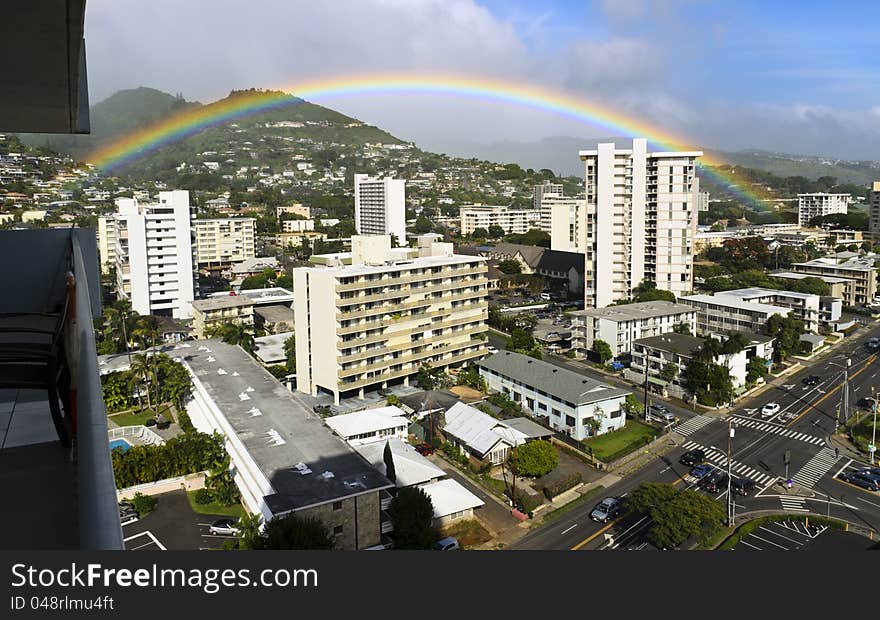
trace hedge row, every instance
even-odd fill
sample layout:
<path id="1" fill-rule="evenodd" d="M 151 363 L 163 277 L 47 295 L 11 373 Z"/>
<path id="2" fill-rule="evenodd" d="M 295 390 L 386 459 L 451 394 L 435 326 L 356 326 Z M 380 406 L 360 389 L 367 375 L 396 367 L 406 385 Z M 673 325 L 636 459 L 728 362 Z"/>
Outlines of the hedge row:
<path id="1" fill-rule="evenodd" d="M 564 492 L 576 486 L 582 482 L 582 477 L 580 473 L 575 472 L 558 481 L 557 482 L 543 487 L 543 494 L 550 500 Z"/>

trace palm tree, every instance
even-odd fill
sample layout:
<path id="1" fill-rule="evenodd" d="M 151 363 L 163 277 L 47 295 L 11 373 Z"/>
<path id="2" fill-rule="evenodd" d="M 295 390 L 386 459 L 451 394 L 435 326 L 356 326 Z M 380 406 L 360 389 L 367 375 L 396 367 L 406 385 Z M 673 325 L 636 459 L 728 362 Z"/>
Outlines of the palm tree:
<path id="1" fill-rule="evenodd" d="M 223 342 L 234 345 L 238 345 L 250 354 L 252 354 L 255 346 L 254 337 L 247 329 L 244 325 L 232 323 L 226 323 L 206 331 L 209 336 L 214 337 L 219 336 Z"/>
<path id="2" fill-rule="evenodd" d="M 152 404 L 150 396 L 150 385 L 155 376 L 155 373 L 152 361 L 147 354 L 137 354 L 133 356 L 130 369 L 132 375 L 138 383 L 142 382 L 146 384 L 147 388 L 147 404 L 148 408 L 152 408 Z M 140 390 L 138 390 L 139 398 L 140 403 Z"/>

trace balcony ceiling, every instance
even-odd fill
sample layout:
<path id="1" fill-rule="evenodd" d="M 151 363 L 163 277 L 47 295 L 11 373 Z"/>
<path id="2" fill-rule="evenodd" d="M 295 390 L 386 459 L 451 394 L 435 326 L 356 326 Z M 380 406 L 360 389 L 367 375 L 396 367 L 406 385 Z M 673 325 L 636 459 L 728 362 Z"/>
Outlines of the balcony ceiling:
<path id="1" fill-rule="evenodd" d="M 2 87 L 0 91 L 0 131 L 31 133 L 89 133 L 88 96 L 83 32 L 86 0 L 3 0 L 0 4 L 0 57 L 5 58 Z"/>

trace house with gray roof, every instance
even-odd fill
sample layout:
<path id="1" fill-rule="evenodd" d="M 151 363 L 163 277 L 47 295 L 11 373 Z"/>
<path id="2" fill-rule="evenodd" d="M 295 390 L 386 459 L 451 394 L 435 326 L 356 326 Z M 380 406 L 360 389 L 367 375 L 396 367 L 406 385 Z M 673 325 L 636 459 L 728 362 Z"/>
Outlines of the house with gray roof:
<path id="1" fill-rule="evenodd" d="M 630 391 L 607 384 L 564 368 L 514 352 L 504 351 L 478 361 L 479 373 L 484 377 L 490 390 L 502 393 L 518 404 L 528 413 L 543 421 L 552 429 L 563 432 L 578 440 L 622 428 L 625 423 L 625 415 L 622 406 Z"/>

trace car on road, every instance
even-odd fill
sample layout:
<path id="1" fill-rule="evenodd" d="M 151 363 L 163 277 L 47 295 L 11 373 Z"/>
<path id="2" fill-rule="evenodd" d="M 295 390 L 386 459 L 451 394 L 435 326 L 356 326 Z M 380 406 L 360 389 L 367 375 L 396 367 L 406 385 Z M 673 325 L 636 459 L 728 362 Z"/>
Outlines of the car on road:
<path id="1" fill-rule="evenodd" d="M 694 449 L 685 453 L 680 457 L 679 462 L 683 465 L 691 467 L 703 463 L 705 460 L 705 452 L 698 449 Z"/>
<path id="2" fill-rule="evenodd" d="M 818 385 L 821 381 L 821 377 L 815 375 L 811 375 L 806 377 L 802 380 L 803 384 L 809 386 L 813 386 Z"/>
<path id="3" fill-rule="evenodd" d="M 868 340 L 864 345 L 870 350 L 875 350 L 880 348 L 880 338 L 875 337 Z"/>
<path id="4" fill-rule="evenodd" d="M 487 346 L 486 349 L 487 353 L 491 354 L 495 354 L 499 352 L 498 348 L 493 346 Z"/>
<path id="5" fill-rule="evenodd" d="M 227 518 L 214 521 L 209 528 L 210 533 L 214 535 L 220 535 L 233 536 L 238 533 L 237 523 L 238 524 L 237 519 Z"/>
<path id="6" fill-rule="evenodd" d="M 730 483 L 732 493 L 736 495 L 747 496 L 751 494 L 756 487 L 756 483 L 751 479 L 743 477 L 734 477 Z"/>
<path id="7" fill-rule="evenodd" d="M 871 474 L 876 476 L 880 476 L 880 467 L 864 467 L 859 471 L 862 473 L 867 474 Z"/>
<path id="8" fill-rule="evenodd" d="M 434 449 L 430 444 L 424 443 L 420 443 L 415 446 L 415 450 L 422 456 L 426 456 L 430 455 L 434 453 Z"/>
<path id="9" fill-rule="evenodd" d="M 776 414 L 781 410 L 781 406 L 777 403 L 770 402 L 764 405 L 761 409 L 761 416 L 766 417 L 772 416 Z"/>
<path id="10" fill-rule="evenodd" d="M 706 476 L 699 481 L 699 486 L 709 493 L 719 492 L 727 489 L 727 474 L 722 470 L 715 468 Z"/>
<path id="11" fill-rule="evenodd" d="M 703 479 L 707 476 L 711 474 L 714 469 L 713 465 L 706 463 L 705 463 L 694 466 L 689 475 L 699 481 Z"/>
<path id="12" fill-rule="evenodd" d="M 434 550 L 460 550 L 461 548 L 457 539 L 453 537 L 447 537 L 437 542 L 433 547 Z"/>
<path id="13" fill-rule="evenodd" d="M 648 419 L 653 419 L 665 423 L 670 423 L 675 422 L 675 417 L 665 405 L 659 404 L 651 404 L 648 409 Z"/>
<path id="14" fill-rule="evenodd" d="M 619 499 L 615 497 L 607 497 L 594 507 L 590 514 L 590 518 L 595 521 L 606 523 L 608 520 L 616 518 L 619 514 L 621 509 L 621 503 Z"/>
<path id="15" fill-rule="evenodd" d="M 840 479 L 871 491 L 876 491 L 880 490 L 880 484 L 873 478 L 859 472 L 849 472 L 844 472 L 839 475 Z"/>

